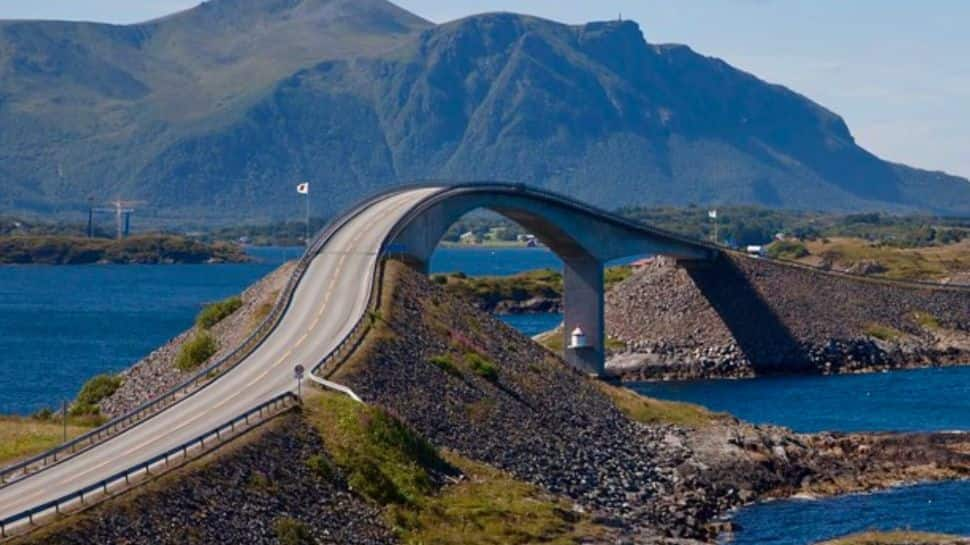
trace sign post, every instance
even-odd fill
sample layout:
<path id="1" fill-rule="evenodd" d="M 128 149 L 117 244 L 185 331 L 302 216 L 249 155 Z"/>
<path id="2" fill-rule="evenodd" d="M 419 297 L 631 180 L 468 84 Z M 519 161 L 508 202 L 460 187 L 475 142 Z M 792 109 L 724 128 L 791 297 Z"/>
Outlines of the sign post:
<path id="1" fill-rule="evenodd" d="M 305 373 L 305 368 L 301 365 L 297 364 L 294 368 L 294 376 L 297 381 L 298 398 L 302 398 L 302 381 L 304 377 Z"/>

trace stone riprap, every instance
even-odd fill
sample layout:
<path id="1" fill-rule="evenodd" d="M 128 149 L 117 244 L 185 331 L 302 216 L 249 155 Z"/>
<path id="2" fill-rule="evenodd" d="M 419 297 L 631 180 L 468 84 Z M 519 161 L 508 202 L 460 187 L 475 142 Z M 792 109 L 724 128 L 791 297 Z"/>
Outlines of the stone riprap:
<path id="1" fill-rule="evenodd" d="M 124 414 L 159 395 L 167 392 L 199 371 L 181 371 L 176 366 L 176 360 L 182 345 L 194 335 L 198 328 L 194 327 L 179 335 L 121 373 L 123 383 L 114 394 L 104 399 L 100 404 L 101 413 L 109 418 Z M 274 305 L 293 271 L 294 263 L 286 263 L 241 293 L 242 306 L 230 315 L 212 327 L 210 333 L 220 346 L 218 352 L 202 366 L 226 356 L 243 343 L 259 323 L 266 310 L 266 305 Z"/>
<path id="2" fill-rule="evenodd" d="M 659 258 L 607 294 L 606 319 L 608 334 L 626 345 L 626 350 L 616 354 L 607 365 L 610 372 L 628 379 L 735 377 L 774 373 L 821 373 L 854 372 L 899 367 L 970 363 L 970 290 L 911 287 L 870 279 L 858 279 L 727 253 L 714 264 L 683 268 L 669 259 Z"/>
<path id="3" fill-rule="evenodd" d="M 892 436 L 802 436 L 781 428 L 751 426 L 727 417 L 699 430 L 661 424 L 647 425 L 629 420 L 593 382 L 500 321 L 443 292 L 409 269 L 392 265 L 379 323 L 364 351 L 335 372 L 334 378 L 354 388 L 366 401 L 386 407 L 435 444 L 498 467 L 557 494 L 570 498 L 600 521 L 622 529 L 628 537 L 640 540 L 646 536 L 681 537 L 710 540 L 727 526 L 716 520 L 731 508 L 761 498 L 806 491 L 825 493 L 875 488 L 904 480 L 945 478 L 970 472 L 965 436 L 930 436 L 915 439 Z M 931 468 L 910 473 L 909 465 Z M 483 371 L 483 361 L 494 367 L 492 372 Z"/>
<path id="4" fill-rule="evenodd" d="M 298 415 L 292 413 L 276 419 L 237 444 L 225 448 L 218 458 L 203 459 L 132 492 L 121 496 L 24 539 L 20 543 L 55 545 L 80 544 L 232 544 L 277 545 L 281 542 L 276 526 L 281 519 L 288 519 L 306 530 L 314 543 L 366 545 L 382 545 L 396 542 L 382 521 L 380 511 L 349 490 L 342 477 L 326 479 L 312 471 L 306 460 L 324 452 L 324 440 Z"/>

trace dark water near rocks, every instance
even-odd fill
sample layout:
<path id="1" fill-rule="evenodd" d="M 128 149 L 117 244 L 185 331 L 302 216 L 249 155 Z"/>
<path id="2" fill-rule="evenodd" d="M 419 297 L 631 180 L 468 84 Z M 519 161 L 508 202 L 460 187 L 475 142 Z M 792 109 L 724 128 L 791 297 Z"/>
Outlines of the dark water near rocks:
<path id="1" fill-rule="evenodd" d="M 970 481 L 920 485 L 863 495 L 851 495 L 821 500 L 792 500 L 767 503 L 743 509 L 732 519 L 741 526 L 732 541 L 724 540 L 735 545 L 805 545 L 850 534 L 872 530 L 888 531 L 902 529 L 970 536 Z"/>
<path id="2" fill-rule="evenodd" d="M 779 424 L 801 431 L 907 431 L 970 430 L 970 367 L 914 370 L 874 374 L 825 377 L 777 377 L 730 381 L 726 380 L 655 384 L 643 383 L 631 385 L 634 390 L 654 397 L 699 403 L 715 410 L 729 412 L 750 422 Z M 970 481 L 916 486 L 870 495 L 855 495 L 815 501 L 798 500 L 767 503 L 743 509 L 733 519 L 742 526 L 733 542 L 740 545 L 757 544 L 800 545 L 871 529 L 887 530 L 905 528 L 970 535 Z"/>
<path id="3" fill-rule="evenodd" d="M 970 367 L 908 370 L 885 373 L 823 377 L 773 377 L 739 380 L 719 380 L 667 383 L 640 383 L 629 385 L 636 391 L 654 397 L 702 404 L 714 410 L 728 412 L 750 422 L 779 424 L 801 432 L 832 431 L 923 431 L 970 430 Z"/>
<path id="4" fill-rule="evenodd" d="M 293 248 L 264 248 L 251 250 L 262 262 L 239 265 L 99 266 L 66 267 L 0 267 L 0 413 L 28 413 L 73 397 L 85 380 L 94 374 L 122 370 L 191 325 L 202 304 L 235 294 L 301 251 Z M 717 409 L 730 411 L 752 421 L 777 423 L 808 431 L 822 429 L 897 429 L 901 430 L 970 429 L 970 369 L 948 369 L 845 377 L 770 379 L 724 383 L 713 382 L 644 386 L 649 395 L 700 402 Z M 912 487 L 887 493 L 808 502 L 775 502 L 742 510 L 735 518 L 745 529 L 737 534 L 735 543 L 803 544 L 857 530 L 905 527 L 970 534 L 970 482 Z M 546 249 L 442 248 L 432 257 L 432 272 L 462 271 L 470 275 L 506 275 L 538 268 L 561 268 L 561 262 Z M 557 315 L 506 316 L 504 320 L 530 335 L 556 327 L 562 318 Z"/>

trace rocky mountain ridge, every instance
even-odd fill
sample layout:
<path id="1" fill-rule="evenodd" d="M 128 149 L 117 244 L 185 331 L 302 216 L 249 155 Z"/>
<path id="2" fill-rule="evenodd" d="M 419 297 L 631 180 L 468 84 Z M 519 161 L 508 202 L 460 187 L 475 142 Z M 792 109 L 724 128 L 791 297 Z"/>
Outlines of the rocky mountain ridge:
<path id="1" fill-rule="evenodd" d="M 0 206 L 18 211 L 67 214 L 85 208 L 89 196 L 108 195 L 147 200 L 155 221 L 233 222 L 289 216 L 300 205 L 292 191 L 295 180 L 314 180 L 314 210 L 330 215 L 366 192 L 418 178 L 513 180 L 553 189 L 608 207 L 633 204 L 748 203 L 795 208 L 920 210 L 951 214 L 970 214 L 970 183 L 960 178 L 886 162 L 857 146 L 843 119 L 807 98 L 679 45 L 650 44 L 634 22 L 603 22 L 572 26 L 515 14 L 486 14 L 436 26 L 383 0 L 211 0 L 194 9 L 140 25 L 10 21 L 0 23 Z"/>

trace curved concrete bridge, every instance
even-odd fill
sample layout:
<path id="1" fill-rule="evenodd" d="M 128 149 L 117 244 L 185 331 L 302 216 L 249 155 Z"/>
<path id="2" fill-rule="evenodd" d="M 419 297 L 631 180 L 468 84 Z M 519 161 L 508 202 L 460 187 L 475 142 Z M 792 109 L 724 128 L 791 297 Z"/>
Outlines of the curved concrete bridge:
<path id="1" fill-rule="evenodd" d="M 293 368 L 297 363 L 311 369 L 336 349 L 366 312 L 381 258 L 388 253 L 401 253 L 425 264 L 448 227 L 469 210 L 487 207 L 524 225 L 565 261 L 565 302 L 567 331 L 578 324 L 587 332 L 590 348 L 572 351 L 567 360 L 583 370 L 597 375 L 603 368 L 603 263 L 608 260 L 634 254 L 657 253 L 690 260 L 713 259 L 717 249 L 656 229 L 645 227 L 564 197 L 519 185 L 497 184 L 472 184 L 453 186 L 431 185 L 396 189 L 365 201 L 322 233 L 290 300 L 281 302 L 286 308 L 274 330 L 238 364 L 192 395 L 147 418 L 132 427 L 76 455 L 0 488 L 0 521 L 107 480 L 121 471 L 153 459 L 294 388 Z"/>
<path id="2" fill-rule="evenodd" d="M 410 257 L 426 269 L 429 259 L 447 230 L 464 215 L 476 209 L 488 209 L 507 217 L 526 228 L 564 261 L 564 336 L 578 327 L 586 334 L 587 347 L 568 350 L 564 356 L 570 364 L 592 375 L 602 375 L 604 371 L 604 263 L 616 259 L 644 254 L 672 256 L 682 261 L 712 261 L 718 254 L 716 248 L 678 235 L 630 221 L 563 196 L 519 185 L 501 184 L 470 184 L 451 187 L 432 193 L 414 204 L 393 229 L 386 248 Z M 569 346 L 568 337 L 562 346 Z"/>

